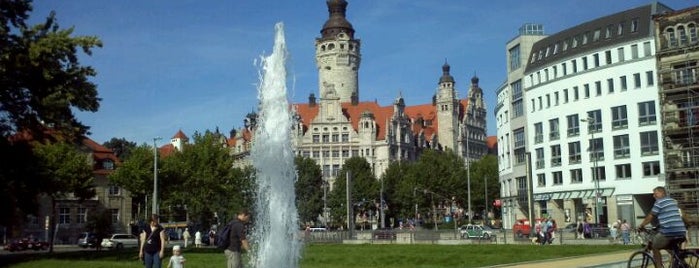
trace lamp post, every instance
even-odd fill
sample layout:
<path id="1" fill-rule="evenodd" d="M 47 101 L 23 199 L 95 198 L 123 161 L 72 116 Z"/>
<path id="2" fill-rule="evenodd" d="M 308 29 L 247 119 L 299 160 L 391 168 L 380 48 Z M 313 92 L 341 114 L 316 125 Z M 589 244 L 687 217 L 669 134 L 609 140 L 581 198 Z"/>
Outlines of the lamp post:
<path id="1" fill-rule="evenodd" d="M 599 224 L 599 217 L 601 209 L 600 206 L 600 201 L 601 195 L 598 174 L 598 155 L 595 137 L 594 136 L 595 131 L 592 131 L 591 124 L 595 124 L 595 117 L 589 117 L 580 121 L 587 122 L 588 126 L 588 132 L 591 136 L 590 145 L 592 152 L 594 153 L 592 178 L 594 183 L 595 190 L 594 199 L 595 208 L 594 219 L 596 224 Z"/>
<path id="2" fill-rule="evenodd" d="M 470 223 L 472 222 L 471 205 L 471 188 L 470 167 L 470 157 L 469 144 L 470 142 L 468 133 L 467 131 L 466 140 L 466 153 L 467 175 L 467 206 L 468 222 Z"/>
<path id="3" fill-rule="evenodd" d="M 380 208 L 379 214 L 380 222 L 381 220 L 380 227 L 381 229 L 385 229 L 385 221 L 384 216 L 385 218 L 384 205 L 384 198 L 383 194 L 384 188 L 384 177 L 382 177 L 381 180 L 380 200 L 379 203 L 380 201 L 379 210 Z"/>
<path id="4" fill-rule="evenodd" d="M 159 214 L 158 206 L 157 201 L 158 203 L 158 185 L 157 164 L 157 159 L 158 161 L 157 152 L 157 147 L 156 142 L 162 138 L 160 137 L 155 137 L 154 139 L 153 137 L 154 151 L 154 182 L 152 204 L 152 213 L 155 214 Z"/>
<path id="5" fill-rule="evenodd" d="M 323 197 L 323 217 L 324 225 L 323 227 L 327 228 L 327 219 L 328 215 L 327 210 L 327 192 L 328 184 L 326 180 L 324 179 L 322 179 Z"/>

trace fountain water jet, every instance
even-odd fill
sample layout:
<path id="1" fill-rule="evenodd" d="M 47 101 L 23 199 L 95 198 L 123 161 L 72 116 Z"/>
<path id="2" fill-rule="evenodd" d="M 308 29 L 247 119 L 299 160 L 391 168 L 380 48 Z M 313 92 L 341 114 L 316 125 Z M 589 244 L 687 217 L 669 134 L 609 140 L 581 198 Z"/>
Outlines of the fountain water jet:
<path id="1" fill-rule="evenodd" d="M 287 54 L 282 23 L 276 23 L 275 28 L 275 40 L 272 54 L 266 57 L 262 57 L 262 69 L 258 86 L 259 112 L 251 154 L 253 165 L 256 171 L 257 183 L 257 190 L 254 219 L 255 225 L 252 237 L 254 255 L 251 259 L 252 266 L 260 268 L 283 267 L 294 268 L 298 266 L 301 243 L 298 238 L 298 216 L 295 204 L 295 190 L 296 172 L 290 138 L 291 134 L 292 121 L 286 91 L 286 60 Z"/>

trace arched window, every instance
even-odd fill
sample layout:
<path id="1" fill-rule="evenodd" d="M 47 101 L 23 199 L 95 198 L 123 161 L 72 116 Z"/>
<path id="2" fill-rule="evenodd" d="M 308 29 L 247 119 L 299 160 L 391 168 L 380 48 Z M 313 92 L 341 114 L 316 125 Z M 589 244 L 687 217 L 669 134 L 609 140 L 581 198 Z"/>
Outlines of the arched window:
<path id="1" fill-rule="evenodd" d="M 678 26 L 677 28 L 677 32 L 679 36 L 679 45 L 682 45 L 687 44 L 687 34 L 684 26 Z"/>
<path id="2" fill-rule="evenodd" d="M 699 41 L 698 39 L 698 35 L 699 33 L 696 31 L 698 30 L 695 24 L 694 23 L 690 23 L 687 28 L 687 29 L 689 36 L 689 42 L 692 43 L 696 43 Z"/>
<path id="3" fill-rule="evenodd" d="M 667 28 L 665 32 L 665 34 L 669 47 L 676 47 L 677 45 L 677 37 L 675 36 L 675 32 L 673 28 Z"/>
<path id="4" fill-rule="evenodd" d="M 332 43 L 328 45 L 328 50 L 333 50 L 335 48 L 335 44 Z"/>

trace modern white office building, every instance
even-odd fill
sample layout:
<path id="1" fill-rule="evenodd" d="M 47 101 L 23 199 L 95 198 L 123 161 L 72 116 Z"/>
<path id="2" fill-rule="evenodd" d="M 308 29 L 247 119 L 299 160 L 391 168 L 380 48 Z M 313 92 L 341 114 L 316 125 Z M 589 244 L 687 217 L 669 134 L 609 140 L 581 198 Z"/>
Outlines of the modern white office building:
<path id="1" fill-rule="evenodd" d="M 560 226 L 580 220 L 604 224 L 624 218 L 633 224 L 643 218 L 654 202 L 651 194 L 653 187 L 665 185 L 664 166 L 660 131 L 658 86 L 655 55 L 655 33 L 652 16 L 672 9 L 658 2 L 647 5 L 591 20 L 549 36 L 542 36 L 529 48 L 522 47 L 528 43 L 520 43 L 520 53 L 525 53 L 526 61 L 521 63 L 523 69 L 521 76 L 512 70 L 513 62 L 523 58 L 513 56 L 514 42 L 508 43 L 508 82 L 498 93 L 497 118 L 502 195 L 504 203 L 503 218 L 508 228 L 514 219 L 527 218 L 554 217 Z"/>

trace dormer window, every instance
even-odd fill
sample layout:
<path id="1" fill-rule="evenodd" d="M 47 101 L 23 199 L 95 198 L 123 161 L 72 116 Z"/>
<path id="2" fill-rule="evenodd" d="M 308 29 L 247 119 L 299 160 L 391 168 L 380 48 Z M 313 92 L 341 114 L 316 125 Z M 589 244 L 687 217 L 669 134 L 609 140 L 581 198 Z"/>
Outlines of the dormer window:
<path id="1" fill-rule="evenodd" d="M 110 160 L 106 160 L 102 162 L 102 168 L 108 170 L 113 170 L 114 168 L 114 162 Z"/>

